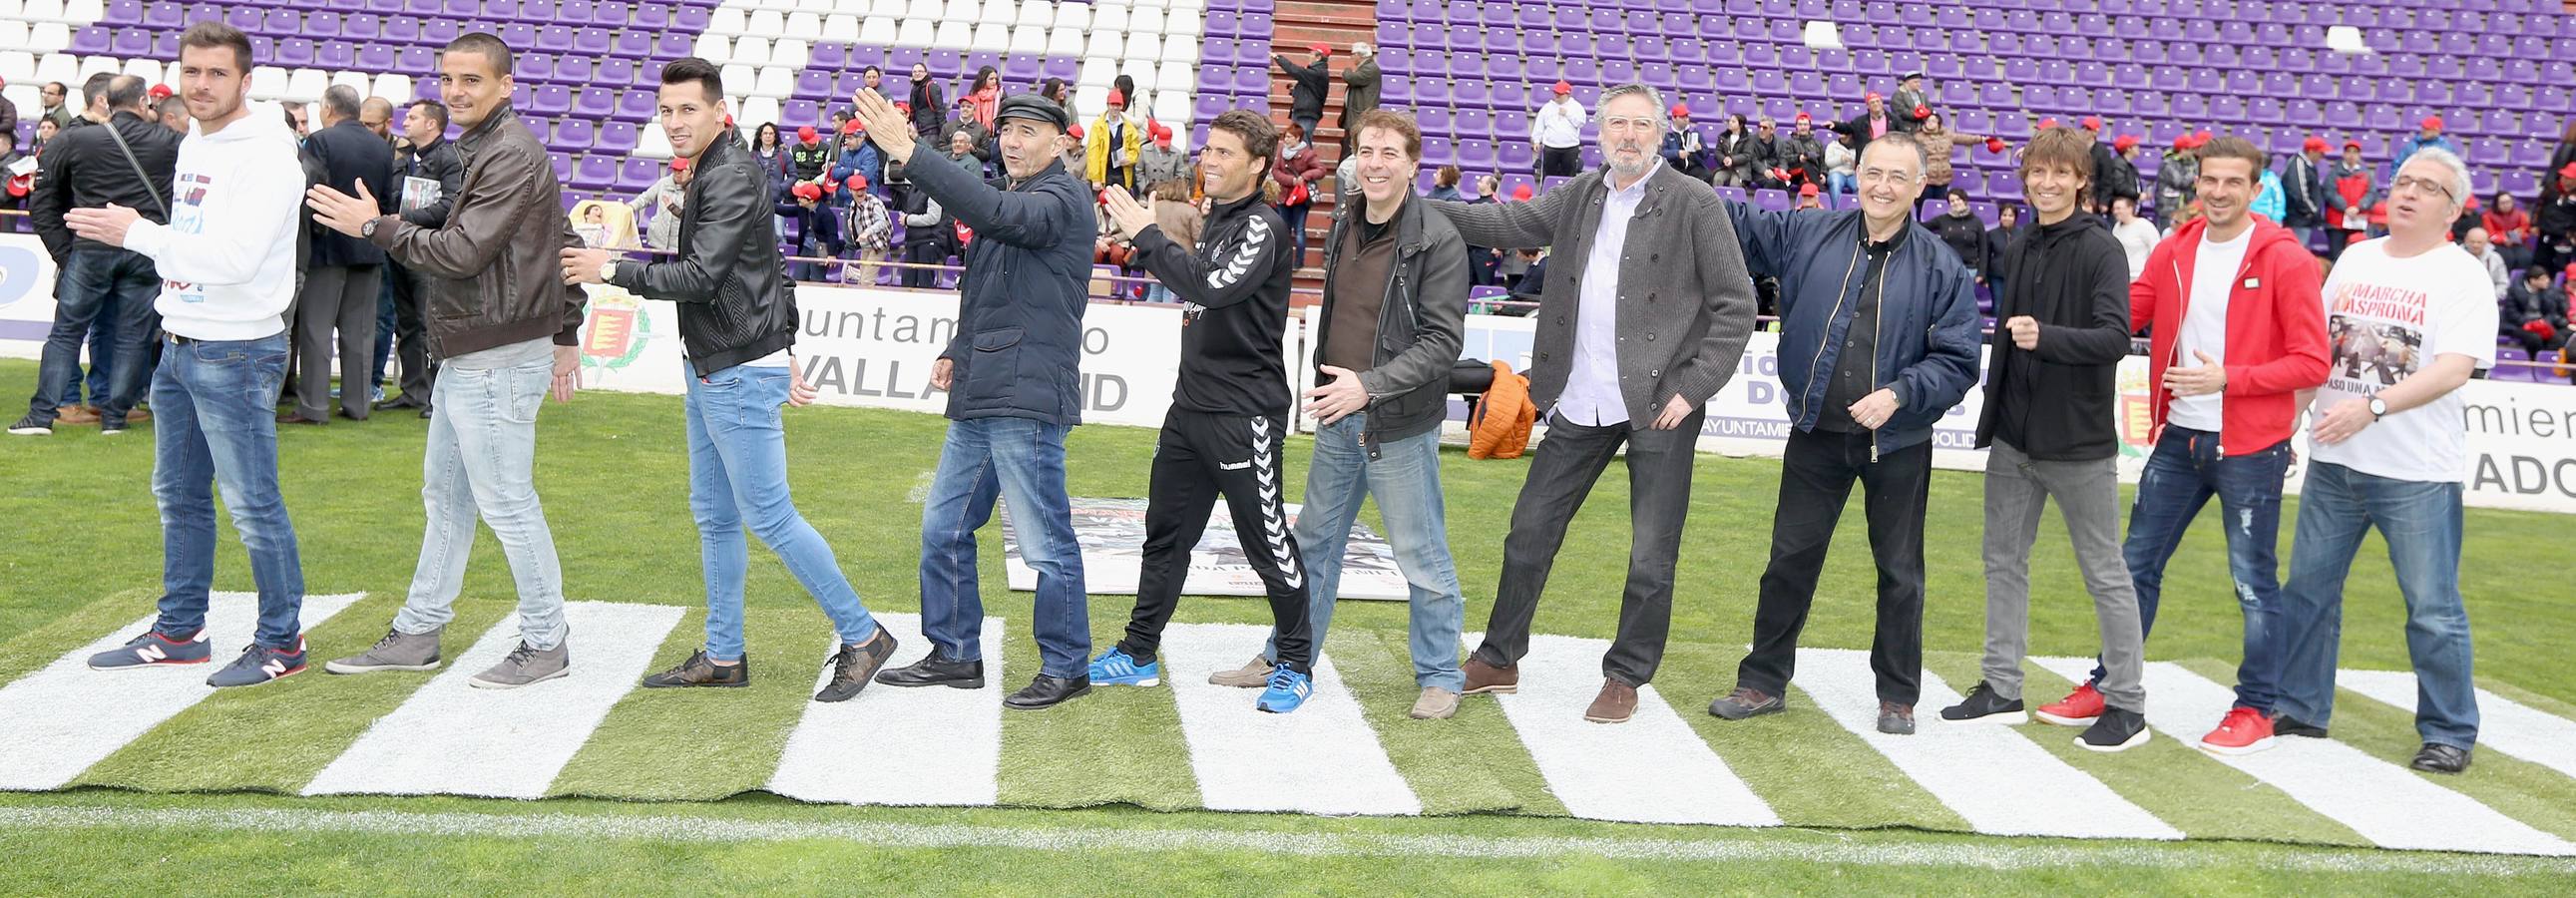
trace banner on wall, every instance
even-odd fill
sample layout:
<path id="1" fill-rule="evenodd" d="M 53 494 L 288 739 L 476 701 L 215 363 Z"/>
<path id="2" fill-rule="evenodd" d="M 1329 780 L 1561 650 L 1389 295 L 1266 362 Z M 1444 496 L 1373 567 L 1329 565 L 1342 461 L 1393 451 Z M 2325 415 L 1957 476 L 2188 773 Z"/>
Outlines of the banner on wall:
<path id="1" fill-rule="evenodd" d="M 1138 590 L 1145 533 L 1146 499 L 1076 497 L 1071 499 L 1072 525 L 1081 548 L 1085 589 L 1092 595 L 1134 595 Z M 1218 503 L 1196 546 L 1190 551 L 1183 595 L 1264 596 L 1266 589 L 1241 548 L 1226 505 Z M 1337 589 L 1339 599 L 1409 600 L 1409 588 L 1388 543 L 1363 522 L 1354 521 Z M 1025 562 L 1008 503 L 1003 502 L 1001 516 L 1009 587 L 1016 591 L 1035 591 L 1038 573 Z M 1290 503 L 1286 507 L 1292 527 L 1301 507 Z"/>

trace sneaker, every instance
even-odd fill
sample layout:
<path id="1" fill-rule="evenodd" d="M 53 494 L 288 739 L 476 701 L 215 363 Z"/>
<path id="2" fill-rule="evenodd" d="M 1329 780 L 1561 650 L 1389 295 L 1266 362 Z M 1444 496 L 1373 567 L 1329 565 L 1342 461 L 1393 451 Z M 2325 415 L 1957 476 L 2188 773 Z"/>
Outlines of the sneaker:
<path id="1" fill-rule="evenodd" d="M 1257 656 L 1240 668 L 1228 671 L 1220 671 L 1210 675 L 1208 682 L 1213 685 L 1236 688 L 1261 688 L 1266 686 L 1270 676 L 1276 665 L 1271 661 Z"/>
<path id="2" fill-rule="evenodd" d="M 1712 702 L 1708 712 L 1722 719 L 1741 720 L 1756 716 L 1779 713 L 1785 710 L 1785 696 L 1772 696 L 1748 687 L 1740 687 L 1733 692 Z"/>
<path id="3" fill-rule="evenodd" d="M 207 684 L 219 688 L 240 687 L 260 685 L 302 672 L 306 669 L 306 646 L 300 634 L 292 648 L 278 648 L 255 645 L 249 647 L 233 662 L 208 678 Z"/>
<path id="4" fill-rule="evenodd" d="M 358 655 L 329 661 L 325 666 L 325 672 L 342 675 L 386 671 L 427 671 L 437 669 L 441 664 L 440 639 L 443 628 L 424 634 L 408 634 L 392 629 L 369 650 Z"/>
<path id="5" fill-rule="evenodd" d="M 748 655 L 733 665 L 715 665 L 702 649 L 695 652 L 674 668 L 645 677 L 640 684 L 645 688 L 716 687 L 725 688 L 740 688 L 748 685 Z"/>
<path id="6" fill-rule="evenodd" d="M 2079 686 L 2059 702 L 2041 706 L 2033 715 L 2043 722 L 2063 726 L 2087 727 L 2094 723 L 2105 707 L 2103 697 L 2092 684 L 2088 682 Z"/>
<path id="7" fill-rule="evenodd" d="M 813 698 L 818 702 L 839 702 L 854 698 L 871 682 L 896 649 L 897 639 L 882 627 L 878 627 L 879 632 L 865 643 L 841 646 L 830 659 L 833 670 L 833 676 Z"/>
<path id="8" fill-rule="evenodd" d="M 103 436 L 111 436 L 120 435 L 128 430 L 128 422 L 114 422 L 102 421 L 100 425 L 100 431 Z"/>
<path id="9" fill-rule="evenodd" d="M 20 419 L 8 429 L 8 434 L 23 436 L 50 435 L 53 429 L 52 422 L 40 419 L 33 414 L 28 414 Z"/>
<path id="10" fill-rule="evenodd" d="M 2287 715 L 2273 717 L 2274 736 L 2279 737 L 2296 737 L 2320 739 L 2329 738 L 2328 727 L 2309 724 Z"/>
<path id="11" fill-rule="evenodd" d="M 2147 743 L 2152 737 L 2141 713 L 2115 708 L 2106 708 L 2094 724 L 2085 730 L 2076 741 L 2077 746 L 2096 752 L 2118 752 Z"/>
<path id="12" fill-rule="evenodd" d="M 1518 672 L 1516 667 L 1497 667 L 1471 655 L 1464 663 L 1462 669 L 1465 680 L 1462 695 L 1513 694 L 1517 691 Z"/>
<path id="13" fill-rule="evenodd" d="M 2199 744 L 2202 749 L 2221 755 L 2247 755 L 2269 749 L 2275 742 L 2271 720 L 2263 713 L 2253 708 L 2240 706 L 2230 709 L 2218 727 L 2203 737 Z"/>
<path id="14" fill-rule="evenodd" d="M 1881 701 L 1876 728 L 1879 733 L 1894 735 L 1914 735 L 1916 728 L 1912 705 Z"/>
<path id="15" fill-rule="evenodd" d="M 88 660 L 88 667 L 97 670 L 113 670 L 165 665 L 190 665 L 208 663 L 211 659 L 211 651 L 207 636 L 202 628 L 195 634 L 182 640 L 153 631 L 140 635 L 119 648 L 94 655 Z"/>
<path id="16" fill-rule="evenodd" d="M 2471 750 L 2440 744 L 2424 743 L 2409 765 L 2414 770 L 2444 774 L 2458 774 L 2464 772 L 2471 763 Z"/>
<path id="17" fill-rule="evenodd" d="M 567 676 L 569 671 L 568 644 L 561 644 L 551 649 L 540 650 L 523 641 L 498 664 L 472 677 L 469 686 L 485 689 L 512 689 Z"/>
<path id="18" fill-rule="evenodd" d="M 1267 687 L 1256 702 L 1256 708 L 1262 712 L 1285 714 L 1297 710 L 1311 693 L 1311 679 L 1309 675 L 1296 672 L 1284 663 L 1276 667 L 1268 682 Z"/>
<path id="19" fill-rule="evenodd" d="M 1092 685 L 1126 685 L 1149 687 L 1159 684 L 1159 661 L 1150 661 L 1140 664 L 1121 649 L 1113 648 L 1089 663 L 1086 677 Z"/>
<path id="20" fill-rule="evenodd" d="M 1940 715 L 1944 720 L 1955 722 L 1978 721 L 2016 725 L 2027 723 L 2028 718 L 2023 701 L 2019 699 L 2004 699 L 1986 681 L 1979 681 L 1960 703 L 1940 710 Z"/>
<path id="21" fill-rule="evenodd" d="M 1422 690 L 1416 703 L 1409 712 L 1410 718 L 1420 720 L 1447 719 L 1453 717 L 1459 708 L 1460 694 L 1441 687 L 1427 687 Z"/>

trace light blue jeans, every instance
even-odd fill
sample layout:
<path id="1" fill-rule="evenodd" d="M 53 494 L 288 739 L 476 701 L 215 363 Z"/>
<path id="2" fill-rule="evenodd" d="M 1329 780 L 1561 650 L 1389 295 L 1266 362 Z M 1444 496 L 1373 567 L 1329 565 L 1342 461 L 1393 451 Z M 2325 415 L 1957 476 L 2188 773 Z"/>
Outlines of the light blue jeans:
<path id="1" fill-rule="evenodd" d="M 1038 575 L 1031 628 L 1040 650 L 1042 674 L 1069 678 L 1085 674 L 1090 646 L 1083 555 L 1071 522 L 1064 468 L 1064 440 L 1071 427 L 1018 417 L 984 417 L 950 421 L 923 514 L 920 589 L 924 633 L 942 658 L 973 662 L 983 658 L 980 640 L 983 611 L 978 575 L 976 532 L 989 521 L 998 498 L 1008 496 L 1021 557 Z"/>
<path id="2" fill-rule="evenodd" d="M 282 333 L 251 341 L 170 341 L 153 378 L 155 461 L 152 483 L 164 532 L 164 590 L 155 631 L 182 640 L 203 628 L 214 570 L 217 488 L 246 550 L 258 597 L 257 645 L 283 649 L 296 648 L 300 631 L 300 609 L 305 590 L 296 537 L 279 486 L 274 403 L 288 362 L 288 338 Z"/>
<path id="3" fill-rule="evenodd" d="M 1410 588 L 1409 642 L 1418 686 L 1459 691 L 1464 684 L 1459 658 L 1464 600 L 1446 538 L 1444 505 L 1439 483 L 1439 431 L 1435 430 L 1397 440 L 1382 440 L 1373 459 L 1361 441 L 1367 427 L 1365 414 L 1353 414 L 1318 428 L 1301 510 L 1294 525 L 1295 544 L 1300 546 L 1309 578 L 1311 643 L 1319 654 L 1333 613 L 1347 540 L 1365 497 L 1375 497 L 1398 565 Z M 1264 658 L 1276 659 L 1276 631 Z"/>
<path id="4" fill-rule="evenodd" d="M 442 359 L 442 374 L 432 387 L 432 416 L 423 456 L 423 500 L 427 521 L 415 573 L 405 605 L 393 620 L 396 631 L 418 635 L 438 630 L 450 622 L 471 551 L 478 517 L 491 528 L 512 570 L 518 597 L 522 641 L 541 650 L 554 649 L 566 638 L 560 562 L 533 482 L 537 414 L 552 382 L 553 348 L 550 340 L 540 339 Z"/>
<path id="5" fill-rule="evenodd" d="M 2323 728 L 2329 724 L 2334 699 L 2343 592 L 2349 569 L 2369 529 L 2376 527 L 2384 538 L 2407 609 L 2406 638 L 2418 682 L 2417 727 L 2422 741 L 2466 749 L 2474 746 L 2479 728 L 2469 623 L 2458 577 L 2463 535 L 2462 484 L 2407 481 L 2374 476 L 2331 463 L 2313 463 L 2306 475 L 2288 579 L 2280 594 L 2283 667 L 2277 712 Z"/>
<path id="6" fill-rule="evenodd" d="M 737 365 L 701 378 L 688 369 L 685 407 L 691 477 L 690 506 L 701 535 L 703 576 L 707 595 L 706 652 L 714 661 L 738 661 L 744 656 L 743 615 L 747 559 L 746 528 L 772 550 L 832 621 L 842 645 L 855 645 L 872 639 L 879 627 L 839 567 L 830 546 L 793 506 L 787 478 L 782 409 L 790 393 L 788 369 Z"/>

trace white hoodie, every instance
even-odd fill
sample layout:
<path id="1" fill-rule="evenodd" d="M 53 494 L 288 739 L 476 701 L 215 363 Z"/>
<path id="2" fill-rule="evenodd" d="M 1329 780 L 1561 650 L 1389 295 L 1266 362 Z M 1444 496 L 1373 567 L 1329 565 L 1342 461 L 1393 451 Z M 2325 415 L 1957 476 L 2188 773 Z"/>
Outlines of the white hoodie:
<path id="1" fill-rule="evenodd" d="M 295 234 L 306 184 L 295 138 L 274 103 L 249 103 L 247 114 L 210 136 L 194 121 L 178 152 L 169 226 L 139 220 L 128 231 L 125 247 L 151 258 L 165 285 L 155 304 L 167 332 L 192 339 L 216 341 L 254 340 L 279 334 L 296 288 L 297 260 Z"/>

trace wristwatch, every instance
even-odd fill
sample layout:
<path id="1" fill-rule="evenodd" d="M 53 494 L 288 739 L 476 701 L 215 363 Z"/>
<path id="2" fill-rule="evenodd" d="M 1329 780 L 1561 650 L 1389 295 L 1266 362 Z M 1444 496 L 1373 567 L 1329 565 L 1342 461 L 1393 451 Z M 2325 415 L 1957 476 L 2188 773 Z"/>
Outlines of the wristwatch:
<path id="1" fill-rule="evenodd" d="M 362 224 L 360 235 L 361 239 L 372 239 L 373 234 L 376 232 L 379 222 L 383 219 L 379 218 L 370 218 Z"/>
<path id="2" fill-rule="evenodd" d="M 2367 407 L 2373 417 L 2374 421 L 2380 420 L 2388 411 L 2385 401 L 2378 397 L 2372 397 L 2369 401 Z"/>
<path id="3" fill-rule="evenodd" d="M 613 278 L 617 271 L 617 261 L 613 259 L 603 263 L 598 273 L 599 279 L 603 284 L 613 284 Z"/>

